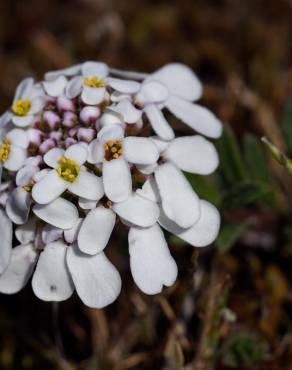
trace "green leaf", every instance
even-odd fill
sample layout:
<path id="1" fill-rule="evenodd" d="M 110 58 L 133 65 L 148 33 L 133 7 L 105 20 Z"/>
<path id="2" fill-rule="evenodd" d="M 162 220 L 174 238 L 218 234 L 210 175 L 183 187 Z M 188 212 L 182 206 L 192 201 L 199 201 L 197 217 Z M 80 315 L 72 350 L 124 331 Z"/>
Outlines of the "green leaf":
<path id="1" fill-rule="evenodd" d="M 271 177 L 267 161 L 264 154 L 262 147 L 261 141 L 252 134 L 246 134 L 243 141 L 244 147 L 244 154 L 245 162 L 247 166 L 249 174 L 251 179 L 268 184 L 271 184 Z"/>
<path id="2" fill-rule="evenodd" d="M 220 169 L 223 175 L 224 180 L 229 184 L 234 184 L 246 180 L 248 176 L 240 150 L 234 134 L 231 128 L 227 124 L 224 128 L 222 137 L 217 141 L 217 146 L 220 158 Z"/>
<path id="3" fill-rule="evenodd" d="M 220 253 L 225 253 L 231 249 L 232 247 L 243 234 L 247 229 L 249 225 L 246 223 L 225 223 L 221 228 L 221 229 L 220 233 L 216 242 L 216 244 Z"/>
<path id="4" fill-rule="evenodd" d="M 222 205 L 223 209 L 232 209 L 248 205 L 262 199 L 270 192 L 271 188 L 267 185 L 259 182 L 245 181 L 234 186 L 224 195 L 223 199 L 223 203 Z"/>
<path id="5" fill-rule="evenodd" d="M 201 176 L 193 174 L 187 173 L 184 174 L 200 198 L 204 199 L 210 202 L 216 206 L 218 206 L 220 202 L 221 194 L 220 196 L 220 191 L 217 183 L 215 177 L 211 176 Z"/>
<path id="6" fill-rule="evenodd" d="M 292 155 L 292 97 L 290 97 L 287 101 L 282 115 L 281 124 L 282 129 L 285 142 L 286 142 L 288 150 L 288 154 Z"/>

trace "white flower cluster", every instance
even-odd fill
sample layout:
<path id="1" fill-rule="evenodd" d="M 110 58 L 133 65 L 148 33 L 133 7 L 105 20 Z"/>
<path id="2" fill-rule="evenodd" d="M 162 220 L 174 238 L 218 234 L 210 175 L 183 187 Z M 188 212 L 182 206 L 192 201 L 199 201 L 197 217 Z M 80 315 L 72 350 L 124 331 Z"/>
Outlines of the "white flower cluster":
<path id="1" fill-rule="evenodd" d="M 130 267 L 134 281 L 142 291 L 148 294 L 158 294 L 163 287 L 172 285 L 177 278 L 177 266 L 168 248 L 162 227 L 195 247 L 203 247 L 213 242 L 219 231 L 220 215 L 213 205 L 199 198 L 186 179 L 182 171 L 203 175 L 211 174 L 218 166 L 218 156 L 214 146 L 199 133 L 213 139 L 220 136 L 223 126 L 209 110 L 193 102 L 200 98 L 202 93 L 201 83 L 189 68 L 181 64 L 169 64 L 149 75 L 117 71 L 100 62 L 88 62 L 62 70 L 47 73 L 43 82 L 37 83 L 30 77 L 18 85 L 12 107 L 0 117 L 0 237 L 0 292 L 10 294 L 20 291 L 32 275 L 32 285 L 35 295 L 44 301 L 62 301 L 68 299 L 75 289 L 84 304 L 96 308 L 104 307 L 116 299 L 121 289 L 121 277 L 104 252 L 118 220 L 128 228 Z M 199 134 L 176 137 L 164 114 L 167 110 Z M 18 246 L 12 248 L 13 240 L 17 240 Z"/>

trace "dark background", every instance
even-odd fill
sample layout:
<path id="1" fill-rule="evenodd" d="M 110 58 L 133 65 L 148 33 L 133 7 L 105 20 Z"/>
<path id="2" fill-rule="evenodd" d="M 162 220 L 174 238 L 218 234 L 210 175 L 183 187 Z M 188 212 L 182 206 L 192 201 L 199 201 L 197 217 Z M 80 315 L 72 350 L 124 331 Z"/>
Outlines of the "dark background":
<path id="1" fill-rule="evenodd" d="M 264 134 L 289 155 L 292 148 L 292 113 L 290 97 L 292 92 L 292 2 L 288 0 L 179 0 L 175 1 L 53 0 L 0 0 L 0 109 L 2 113 L 10 104 L 19 80 L 31 75 L 40 80 L 46 71 L 88 60 L 101 60 L 113 67 L 139 71 L 150 72 L 167 63 L 177 61 L 187 64 L 198 74 L 205 86 L 203 103 L 212 109 L 226 125 L 225 135 L 217 144 L 222 163 L 217 174 L 204 182 L 196 177 L 190 178 L 195 190 L 218 206 L 222 213 L 223 223 L 221 236 L 215 245 L 199 251 L 168 235 L 170 247 L 179 267 L 179 277 L 175 286 L 154 297 L 147 297 L 135 287 L 130 274 L 127 252 L 127 232 L 123 229 L 116 232 L 106 252 L 122 272 L 123 284 L 122 294 L 116 302 L 104 310 L 91 310 L 82 305 L 77 297 L 59 305 L 41 302 L 33 296 L 30 285 L 16 296 L 0 296 L 0 369 L 39 369 L 134 370 L 154 369 L 261 369 L 292 370 L 292 314 L 291 268 L 292 264 L 291 177 L 264 149 L 259 139 Z"/>

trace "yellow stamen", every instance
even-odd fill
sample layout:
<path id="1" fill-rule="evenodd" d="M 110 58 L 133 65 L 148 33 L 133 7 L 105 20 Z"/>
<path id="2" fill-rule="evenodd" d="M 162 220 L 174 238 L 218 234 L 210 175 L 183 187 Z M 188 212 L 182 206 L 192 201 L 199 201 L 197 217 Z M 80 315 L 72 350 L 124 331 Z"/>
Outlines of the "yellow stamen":
<path id="1" fill-rule="evenodd" d="M 23 187 L 24 190 L 29 193 L 33 190 L 32 189 L 35 184 L 35 183 L 33 180 L 32 182 L 27 184 L 24 186 Z"/>
<path id="2" fill-rule="evenodd" d="M 71 183 L 75 182 L 80 172 L 80 166 L 74 161 L 70 159 L 63 157 L 61 157 L 59 161 L 59 165 L 56 170 L 59 176 L 66 181 Z"/>
<path id="3" fill-rule="evenodd" d="M 94 77 L 84 77 L 83 80 L 84 85 L 93 88 L 101 88 L 105 87 L 105 81 L 102 79 L 96 76 L 92 76 Z"/>
<path id="4" fill-rule="evenodd" d="M 122 142 L 121 140 L 117 140 L 115 141 L 111 140 L 104 144 L 104 150 L 105 154 L 104 156 L 105 160 L 109 161 L 113 159 L 116 159 L 123 154 L 122 147 Z"/>
<path id="5" fill-rule="evenodd" d="M 29 100 L 19 99 L 13 104 L 11 108 L 14 113 L 18 116 L 26 116 L 28 113 L 31 107 L 31 104 Z"/>
<path id="6" fill-rule="evenodd" d="M 10 149 L 11 145 L 8 139 L 6 138 L 4 138 L 2 144 L 0 146 L 0 162 L 4 162 L 8 160 L 10 152 Z"/>

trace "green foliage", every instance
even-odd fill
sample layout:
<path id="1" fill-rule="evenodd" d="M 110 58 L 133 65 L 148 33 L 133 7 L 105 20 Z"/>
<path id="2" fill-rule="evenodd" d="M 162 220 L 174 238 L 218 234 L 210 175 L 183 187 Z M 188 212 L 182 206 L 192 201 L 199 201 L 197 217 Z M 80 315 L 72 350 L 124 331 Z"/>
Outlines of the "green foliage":
<path id="1" fill-rule="evenodd" d="M 283 136 L 286 143 L 287 144 L 288 154 L 292 155 L 292 97 L 290 97 L 287 101 L 285 106 L 284 109 L 281 122 L 282 132 L 283 130 Z"/>
<path id="2" fill-rule="evenodd" d="M 250 333 L 246 333 L 243 332 L 239 333 L 235 333 L 232 337 L 228 339 L 223 348 L 222 361 L 225 366 L 236 369 L 241 368 L 252 369 L 250 368 L 263 359 L 267 351 L 267 347 L 265 343 L 260 342 Z"/>
<path id="3" fill-rule="evenodd" d="M 200 198 L 204 199 L 210 202 L 216 206 L 218 206 L 220 201 L 220 191 L 217 181 L 216 183 L 216 178 L 211 176 L 201 176 L 193 174 L 187 173 L 185 173 L 185 175 L 192 186 Z"/>
<path id="4" fill-rule="evenodd" d="M 230 250 L 232 247 L 238 240 L 241 237 L 248 227 L 248 223 L 227 223 L 222 226 L 220 233 L 216 242 L 219 252 L 224 253 Z"/>

